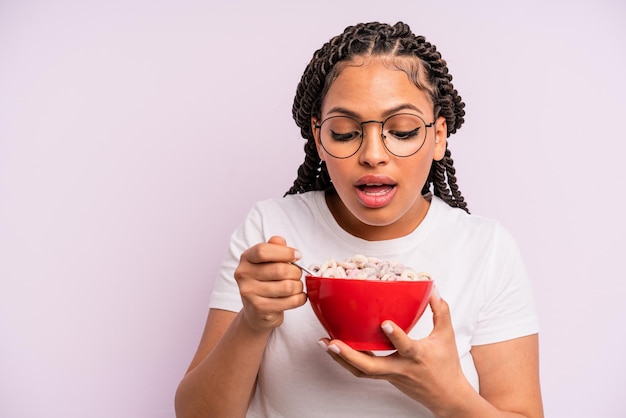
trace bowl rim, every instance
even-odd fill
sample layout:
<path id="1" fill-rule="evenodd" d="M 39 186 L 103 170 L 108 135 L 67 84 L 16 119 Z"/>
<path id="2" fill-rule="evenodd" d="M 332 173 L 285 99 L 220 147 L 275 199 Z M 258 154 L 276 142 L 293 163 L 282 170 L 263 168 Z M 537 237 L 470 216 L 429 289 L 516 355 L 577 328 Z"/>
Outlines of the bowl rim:
<path id="1" fill-rule="evenodd" d="M 306 275 L 304 279 L 311 279 L 329 281 L 359 282 L 378 283 L 424 283 L 422 282 L 430 283 L 434 283 L 434 280 L 431 278 L 427 280 L 407 279 L 390 280 L 372 279 L 355 278 L 329 277 L 316 276 L 310 275 Z"/>

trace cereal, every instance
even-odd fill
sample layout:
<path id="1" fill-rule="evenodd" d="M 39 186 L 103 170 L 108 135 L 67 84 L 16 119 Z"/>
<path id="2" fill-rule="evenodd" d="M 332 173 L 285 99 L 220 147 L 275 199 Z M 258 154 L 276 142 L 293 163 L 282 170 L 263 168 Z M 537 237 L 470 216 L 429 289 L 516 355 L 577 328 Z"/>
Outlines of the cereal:
<path id="1" fill-rule="evenodd" d="M 389 281 L 406 281 L 431 280 L 430 276 L 425 273 L 417 273 L 409 268 L 400 263 L 383 260 L 373 257 L 368 257 L 358 254 L 351 258 L 341 261 L 337 261 L 332 258 L 321 264 L 314 264 L 309 267 L 312 272 L 321 277 L 334 278 L 359 279 Z"/>

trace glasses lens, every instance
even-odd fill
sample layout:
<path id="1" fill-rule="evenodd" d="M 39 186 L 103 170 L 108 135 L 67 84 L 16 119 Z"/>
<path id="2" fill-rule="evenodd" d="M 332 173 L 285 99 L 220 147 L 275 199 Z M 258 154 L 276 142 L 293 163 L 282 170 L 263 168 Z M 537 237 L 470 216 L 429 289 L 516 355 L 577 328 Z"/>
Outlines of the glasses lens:
<path id="1" fill-rule="evenodd" d="M 391 154 L 401 157 L 411 156 L 420 150 L 426 139 L 426 124 L 419 116 L 411 114 L 395 114 L 383 122 L 369 121 L 363 123 L 382 123 L 382 137 L 386 148 Z M 320 127 L 320 139 L 322 147 L 335 158 L 348 158 L 355 154 L 361 146 L 363 139 L 362 123 L 357 120 L 346 116 L 334 116 L 324 120 Z"/>
<path id="2" fill-rule="evenodd" d="M 321 144 L 328 153 L 337 158 L 346 158 L 355 154 L 358 150 L 362 141 L 361 126 L 358 121 L 349 117 L 341 116 L 335 116 L 324 120 L 321 126 L 320 137 Z"/>
<path id="3" fill-rule="evenodd" d="M 384 142 L 388 150 L 394 155 L 403 157 L 412 155 L 419 151 L 425 142 L 426 134 L 426 124 L 420 117 L 410 114 L 397 114 L 387 119 L 384 123 L 383 128 Z"/>

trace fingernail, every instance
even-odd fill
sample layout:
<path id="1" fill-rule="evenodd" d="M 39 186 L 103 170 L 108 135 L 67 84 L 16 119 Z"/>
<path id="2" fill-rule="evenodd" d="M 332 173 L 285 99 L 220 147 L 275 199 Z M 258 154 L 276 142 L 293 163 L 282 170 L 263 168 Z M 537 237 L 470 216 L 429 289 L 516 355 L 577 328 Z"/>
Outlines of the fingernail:
<path id="1" fill-rule="evenodd" d="M 297 260 L 301 259 L 302 257 L 302 253 L 301 255 L 300 251 L 296 250 L 294 252 L 294 259 Z"/>
<path id="2" fill-rule="evenodd" d="M 433 291 L 432 291 L 434 296 L 437 300 L 441 299 L 441 295 L 440 295 L 437 285 L 433 286 Z"/>
<path id="3" fill-rule="evenodd" d="M 393 332 L 393 328 L 390 323 L 385 323 L 381 325 L 382 330 L 387 334 L 391 334 Z"/>
<path id="4" fill-rule="evenodd" d="M 341 351 L 337 345 L 333 344 L 327 346 L 329 350 L 336 354 L 340 354 L 341 352 Z"/>
<path id="5" fill-rule="evenodd" d="M 317 341 L 317 342 L 320 347 L 323 347 L 321 348 L 325 351 L 328 351 L 328 347 L 324 341 L 320 340 Z"/>

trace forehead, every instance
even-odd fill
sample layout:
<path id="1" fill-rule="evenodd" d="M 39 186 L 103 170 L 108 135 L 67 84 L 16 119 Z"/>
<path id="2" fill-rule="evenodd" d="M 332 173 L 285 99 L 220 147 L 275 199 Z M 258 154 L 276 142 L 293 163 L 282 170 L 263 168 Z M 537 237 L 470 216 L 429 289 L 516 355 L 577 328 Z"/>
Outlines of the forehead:
<path id="1" fill-rule="evenodd" d="M 425 112 L 432 108 L 432 100 L 429 90 L 422 87 L 424 78 L 422 66 L 417 58 L 390 57 L 375 57 L 369 56 L 356 58 L 341 64 L 324 97 L 321 110 L 323 116 L 337 108 L 349 109 L 352 113 L 365 114 L 382 113 L 388 109 L 400 107 L 405 104 L 410 104 L 421 109 Z"/>

